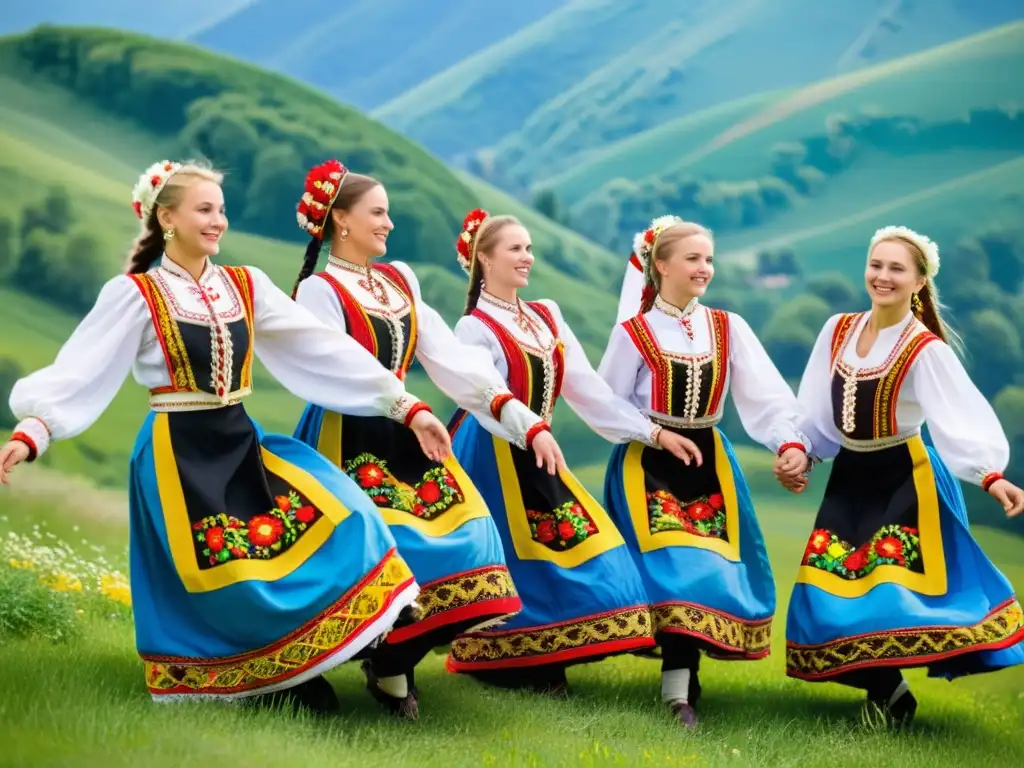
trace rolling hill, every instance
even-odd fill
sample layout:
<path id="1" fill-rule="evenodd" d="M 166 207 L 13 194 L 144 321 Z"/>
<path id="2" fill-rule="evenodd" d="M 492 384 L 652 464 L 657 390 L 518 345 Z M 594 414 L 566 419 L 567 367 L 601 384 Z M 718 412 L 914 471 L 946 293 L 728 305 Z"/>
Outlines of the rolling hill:
<path id="1" fill-rule="evenodd" d="M 805 0 L 746 0 L 730 3 L 703 1 L 683 5 L 667 0 L 622 3 L 611 0 L 579 0 L 450 68 L 377 109 L 373 114 L 447 158 L 493 148 L 496 180 L 509 188 L 538 181 L 542 176 L 568 168 L 606 144 L 722 103 L 772 90 L 790 88 L 923 50 L 1022 16 L 1020 4 L 1008 0 L 982 5 L 955 0 L 921 3 L 908 0 L 840 0 L 826 4 Z M 470 119 L 476 127 L 471 138 L 458 129 Z"/>
<path id="2" fill-rule="evenodd" d="M 568 209 L 572 224 L 613 248 L 627 247 L 634 230 L 652 216 L 671 210 L 715 226 L 723 253 L 752 258 L 759 250 L 793 246 L 809 270 L 840 265 L 851 277 L 858 275 L 863 245 L 877 226 L 891 221 L 921 228 L 944 242 L 959 238 L 972 220 L 978 228 L 990 220 L 1017 216 L 1014 202 L 1023 190 L 1014 172 L 1024 152 L 1024 133 L 1018 106 L 1024 102 L 1024 83 L 1016 74 L 1024 65 L 1024 22 L 1017 22 L 920 53 L 799 88 L 754 96 L 682 118 L 616 144 L 544 183 Z M 790 202 L 759 212 L 756 220 L 737 220 L 725 215 L 730 194 L 745 205 L 777 183 L 789 190 Z M 807 153 L 816 181 L 812 188 L 795 192 L 778 167 L 780 150 Z M 694 183 L 699 188 L 697 208 L 682 202 L 679 191 Z M 799 246 L 806 232 L 815 232 L 813 253 Z M 834 230 L 836 242 L 826 242 Z"/>

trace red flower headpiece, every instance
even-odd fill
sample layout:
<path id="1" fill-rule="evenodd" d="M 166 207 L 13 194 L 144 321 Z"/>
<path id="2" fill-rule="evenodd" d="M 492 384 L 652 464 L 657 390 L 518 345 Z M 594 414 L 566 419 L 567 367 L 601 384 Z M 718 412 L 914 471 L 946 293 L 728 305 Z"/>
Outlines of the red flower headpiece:
<path id="1" fill-rule="evenodd" d="M 322 239 L 324 228 L 331 208 L 335 201 L 348 169 L 335 158 L 312 168 L 307 175 L 305 183 L 305 190 L 297 207 L 297 221 L 300 228 L 318 240 Z"/>
<path id="2" fill-rule="evenodd" d="M 484 223 L 491 216 L 487 211 L 480 209 L 473 209 L 464 219 L 462 230 L 456 244 L 457 258 L 459 265 L 467 274 L 471 273 L 473 261 L 475 257 L 476 243 L 479 233 Z"/>

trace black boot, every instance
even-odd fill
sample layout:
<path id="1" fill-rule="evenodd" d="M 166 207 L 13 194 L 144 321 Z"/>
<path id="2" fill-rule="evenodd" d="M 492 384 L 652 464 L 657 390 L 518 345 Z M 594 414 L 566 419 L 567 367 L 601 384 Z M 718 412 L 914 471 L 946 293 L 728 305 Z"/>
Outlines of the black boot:
<path id="1" fill-rule="evenodd" d="M 864 717 L 866 724 L 900 730 L 910 726 L 915 716 L 917 707 L 917 700 L 910 691 L 907 682 L 901 679 L 898 686 L 886 694 L 881 694 L 873 691 L 869 693 L 865 708 Z"/>
<path id="2" fill-rule="evenodd" d="M 365 660 L 362 664 L 362 670 L 367 679 L 367 689 L 373 698 L 387 709 L 393 715 L 413 721 L 418 720 L 419 714 L 418 697 L 414 687 L 410 682 L 407 696 L 400 698 L 390 695 L 379 686 L 379 681 L 370 660 Z"/>

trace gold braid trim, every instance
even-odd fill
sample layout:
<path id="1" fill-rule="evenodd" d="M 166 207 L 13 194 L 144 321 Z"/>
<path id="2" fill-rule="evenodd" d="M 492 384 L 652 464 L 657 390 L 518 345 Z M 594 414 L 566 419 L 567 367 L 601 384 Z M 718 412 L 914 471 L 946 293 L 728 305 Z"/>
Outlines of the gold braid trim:
<path id="1" fill-rule="evenodd" d="M 500 566 L 483 569 L 467 574 L 462 574 L 421 587 L 417 602 L 422 609 L 424 618 L 483 602 L 519 597 L 507 567 Z"/>
<path id="2" fill-rule="evenodd" d="M 543 657 L 558 653 L 568 653 L 615 641 L 640 640 L 652 637 L 649 609 L 645 607 L 624 609 L 610 614 L 582 619 L 562 625 L 535 629 L 516 630 L 500 633 L 475 633 L 461 636 L 452 643 L 452 658 L 458 662 L 469 663 L 504 661 L 527 657 Z"/>
<path id="3" fill-rule="evenodd" d="M 344 647 L 368 625 L 381 616 L 391 603 L 394 593 L 412 582 L 413 576 L 407 564 L 394 552 L 385 559 L 371 578 L 351 591 L 317 617 L 276 644 L 240 656 L 208 660 L 144 656 L 147 683 L 151 692 L 158 694 L 189 694 L 230 695 L 271 685 L 293 676 L 321 662 Z"/>
<path id="4" fill-rule="evenodd" d="M 755 621 L 745 621 L 695 605 L 677 603 L 656 605 L 651 609 L 655 633 L 666 632 L 683 632 L 703 639 L 727 652 L 739 653 L 746 657 L 759 658 L 769 654 L 771 641 L 772 618 Z"/>
<path id="5" fill-rule="evenodd" d="M 797 646 L 787 643 L 787 672 L 789 676 L 807 679 L 830 678 L 856 667 L 886 665 L 911 666 L 936 662 L 948 657 L 992 647 L 1002 647 L 1015 637 L 1024 641 L 1024 610 L 1015 598 L 974 625 L 965 627 L 938 627 L 889 631 L 842 639 L 816 646 Z"/>
<path id="6" fill-rule="evenodd" d="M 157 337 L 163 349 L 171 380 L 170 391 L 200 392 L 200 390 L 193 373 L 186 347 L 177 322 L 172 316 L 166 300 L 157 283 L 149 274 L 144 273 L 131 276 L 139 288 L 149 307 Z"/>

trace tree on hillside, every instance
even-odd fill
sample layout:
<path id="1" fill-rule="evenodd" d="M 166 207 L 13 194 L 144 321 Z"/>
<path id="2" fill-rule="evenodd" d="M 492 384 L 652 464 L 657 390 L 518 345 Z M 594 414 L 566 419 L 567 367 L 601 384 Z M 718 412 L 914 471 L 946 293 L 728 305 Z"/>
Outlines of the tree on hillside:
<path id="1" fill-rule="evenodd" d="M 1021 334 L 1001 313 L 993 309 L 984 309 L 973 314 L 964 328 L 963 335 L 970 358 L 971 375 L 979 389 L 990 400 L 1008 383 L 1014 382 L 1015 374 L 1020 371 L 1024 362 Z"/>
<path id="2" fill-rule="evenodd" d="M 829 307 L 833 313 L 856 311 L 862 302 L 859 293 L 845 276 L 838 272 L 827 272 L 815 275 L 808 280 L 807 287 L 809 293 L 823 300 Z"/>
<path id="3" fill-rule="evenodd" d="M 303 166 L 302 159 L 294 148 L 286 144 L 277 144 L 262 148 L 254 158 L 252 178 L 245 200 L 241 222 L 245 228 L 272 236 L 293 239 L 296 231 L 294 208 L 302 191 L 300 186 L 306 170 Z"/>
<path id="4" fill-rule="evenodd" d="M 556 193 L 550 188 L 538 191 L 534 198 L 533 205 L 534 209 L 552 221 L 559 222 L 559 203 Z"/>
<path id="5" fill-rule="evenodd" d="M 0 220 L 0 281 L 7 279 L 13 272 L 16 266 L 17 254 L 15 240 L 15 225 L 10 217 L 2 216 Z"/>
<path id="6" fill-rule="evenodd" d="M 804 326 L 787 323 L 776 315 L 769 321 L 761 335 L 761 340 L 768 354 L 782 375 L 787 378 L 797 378 L 801 377 L 818 333 Z"/>
<path id="7" fill-rule="evenodd" d="M 46 297 L 62 276 L 63 249 L 63 236 L 40 227 L 29 231 L 27 235 L 22 241 L 17 266 L 11 281 L 22 290 L 37 296 Z"/>
<path id="8" fill-rule="evenodd" d="M 17 424 L 17 420 L 11 412 L 8 404 L 11 391 L 14 385 L 24 374 L 22 367 L 16 360 L 9 358 L 0 358 L 0 428 L 12 428 Z"/>
<path id="9" fill-rule="evenodd" d="M 46 196 L 41 202 L 27 205 L 23 208 L 20 232 L 20 237 L 23 243 L 33 230 L 42 229 L 54 234 L 63 234 L 68 232 L 74 222 L 71 200 L 67 191 L 63 186 L 54 186 L 49 189 Z"/>
<path id="10" fill-rule="evenodd" d="M 68 239 L 63 250 L 63 257 L 59 263 L 59 277 L 56 294 L 68 308 L 79 314 L 84 314 L 91 308 L 107 277 L 107 270 L 100 246 L 93 236 L 84 232 L 78 232 Z"/>

